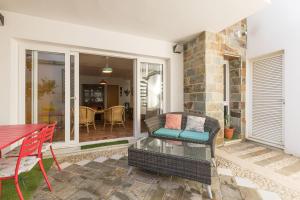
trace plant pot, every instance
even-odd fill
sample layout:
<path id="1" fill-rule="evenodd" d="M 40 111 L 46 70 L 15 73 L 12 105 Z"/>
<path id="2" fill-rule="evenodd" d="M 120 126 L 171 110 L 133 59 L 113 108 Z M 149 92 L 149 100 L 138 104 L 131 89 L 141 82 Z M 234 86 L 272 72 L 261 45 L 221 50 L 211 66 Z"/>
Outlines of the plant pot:
<path id="1" fill-rule="evenodd" d="M 224 130 L 224 134 L 225 138 L 231 140 L 233 136 L 234 132 L 234 128 L 225 128 Z"/>

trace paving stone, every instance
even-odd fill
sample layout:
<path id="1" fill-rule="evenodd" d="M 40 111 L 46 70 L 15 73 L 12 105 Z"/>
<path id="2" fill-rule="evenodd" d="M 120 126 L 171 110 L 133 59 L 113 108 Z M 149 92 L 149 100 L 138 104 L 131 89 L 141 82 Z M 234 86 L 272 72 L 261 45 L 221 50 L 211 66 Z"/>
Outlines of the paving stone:
<path id="1" fill-rule="evenodd" d="M 78 162 L 75 164 L 82 166 L 86 165 L 88 163 L 92 161 L 90 160 L 82 160 Z"/>
<path id="2" fill-rule="evenodd" d="M 151 184 L 144 183 L 142 182 L 136 181 L 129 187 L 128 187 L 126 191 L 129 191 L 126 193 L 130 193 L 132 197 L 133 195 L 134 197 L 135 198 L 140 199 L 144 199 L 146 197 L 148 189 L 149 190 L 151 186 Z"/>
<path id="3" fill-rule="evenodd" d="M 280 161 L 286 158 L 286 155 L 282 154 L 281 154 L 265 159 L 255 162 L 255 164 L 262 166 L 266 166 L 273 163 Z"/>
<path id="4" fill-rule="evenodd" d="M 59 200 L 61 199 L 52 193 L 47 192 L 40 190 L 40 191 L 35 193 L 32 198 L 36 200 Z"/>
<path id="5" fill-rule="evenodd" d="M 145 200 L 156 200 L 163 199 L 163 198 L 165 194 L 166 190 L 162 188 L 156 184 L 152 184 L 151 188 L 149 189 L 145 198 Z"/>
<path id="6" fill-rule="evenodd" d="M 236 184 L 239 186 L 251 188 L 258 188 L 258 186 L 254 183 L 248 179 L 240 177 L 235 177 Z"/>
<path id="7" fill-rule="evenodd" d="M 107 199 L 112 200 L 131 200 L 129 196 L 126 194 L 122 192 L 116 191 L 118 192 L 115 192 Z"/>
<path id="8" fill-rule="evenodd" d="M 81 183 L 78 187 L 81 190 L 85 190 L 100 197 L 104 198 L 108 198 L 110 194 L 114 191 L 114 188 L 109 185 L 106 184 L 102 181 L 86 180 L 82 182 Z"/>
<path id="9" fill-rule="evenodd" d="M 92 161 L 102 163 L 108 159 L 109 158 L 101 156 L 99 157 Z"/>
<path id="10" fill-rule="evenodd" d="M 110 166 L 115 166 L 115 163 L 118 161 L 114 159 L 108 159 L 102 163 Z"/>
<path id="11" fill-rule="evenodd" d="M 272 152 L 272 150 L 267 148 L 268 149 L 264 149 L 249 153 L 239 156 L 240 158 L 245 159 L 254 157 L 262 155 L 267 153 Z"/>
<path id="12" fill-rule="evenodd" d="M 62 163 L 61 162 L 60 166 L 62 170 L 72 165 L 72 163 L 66 162 Z"/>
<path id="13" fill-rule="evenodd" d="M 69 200 L 100 200 L 101 198 L 93 194 L 83 190 L 80 190 L 76 192 L 67 199 Z"/>
<path id="14" fill-rule="evenodd" d="M 225 184 L 236 185 L 237 184 L 235 178 L 236 177 L 230 176 L 224 176 L 222 175 L 219 177 L 221 184 Z"/>
<path id="15" fill-rule="evenodd" d="M 203 198 L 201 194 L 196 193 L 189 191 L 184 191 L 182 197 L 183 200 L 202 200 Z"/>
<path id="16" fill-rule="evenodd" d="M 243 187 L 240 187 L 240 191 L 243 199 L 246 200 L 261 200 L 261 198 L 259 194 L 256 189 Z M 271 200 L 270 198 L 269 200 Z"/>
<path id="17" fill-rule="evenodd" d="M 232 176 L 233 176 L 232 171 L 230 169 L 222 168 L 217 168 L 217 171 L 219 175 Z"/>
<path id="18" fill-rule="evenodd" d="M 242 197 L 240 191 L 237 187 L 235 187 L 232 185 L 222 184 L 221 187 L 222 196 L 223 200 L 242 200 Z"/>
<path id="19" fill-rule="evenodd" d="M 281 199 L 278 194 L 275 194 L 277 193 L 261 190 L 257 190 L 258 193 L 262 200 L 281 200 Z"/>
<path id="20" fill-rule="evenodd" d="M 276 172 L 286 176 L 289 176 L 296 173 L 300 171 L 300 161 L 298 161 L 292 164 L 282 168 L 278 170 L 276 170 Z"/>
<path id="21" fill-rule="evenodd" d="M 45 183 L 40 186 L 37 192 L 33 197 L 34 200 L 50 200 L 54 199 L 61 200 L 69 200 L 73 199 L 88 200 L 100 199 L 111 200 L 141 200 L 139 199 L 149 200 L 208 200 L 208 194 L 206 190 L 205 185 L 198 182 L 177 177 L 173 177 L 144 170 L 134 168 L 131 175 L 127 175 L 128 168 L 127 163 L 127 157 L 123 157 L 118 160 L 111 159 L 101 162 L 92 161 L 82 166 L 75 164 L 68 166 L 61 172 L 52 167 L 48 174 L 53 187 L 53 192 L 50 193 Z M 227 174 L 219 176 L 215 167 L 212 171 L 213 173 L 211 186 L 214 200 L 237 200 L 241 199 L 250 200 L 260 200 L 274 197 L 274 200 L 279 196 L 270 192 L 262 191 L 259 194 L 254 188 L 254 184 L 250 180 L 239 177 L 227 176 L 233 173 L 225 169 L 218 169 L 219 174 Z M 242 186 L 249 186 L 253 188 L 247 188 Z M 237 187 L 237 184 L 242 185 Z"/>
<path id="22" fill-rule="evenodd" d="M 114 155 L 109 158 L 116 160 L 118 160 L 123 157 L 123 155 L 117 154 Z"/>
<path id="23" fill-rule="evenodd" d="M 63 200 L 67 199 L 69 197 L 74 193 L 77 192 L 78 189 L 74 186 L 73 186 L 68 183 L 63 182 L 56 184 L 53 188 L 53 192 L 54 192 L 56 196 Z"/>
<path id="24" fill-rule="evenodd" d="M 52 178 L 58 181 L 62 181 L 61 182 L 70 180 L 73 176 L 74 176 L 76 175 L 72 173 L 67 171 L 62 171 L 58 173 L 56 173 L 56 174 L 52 176 Z"/>

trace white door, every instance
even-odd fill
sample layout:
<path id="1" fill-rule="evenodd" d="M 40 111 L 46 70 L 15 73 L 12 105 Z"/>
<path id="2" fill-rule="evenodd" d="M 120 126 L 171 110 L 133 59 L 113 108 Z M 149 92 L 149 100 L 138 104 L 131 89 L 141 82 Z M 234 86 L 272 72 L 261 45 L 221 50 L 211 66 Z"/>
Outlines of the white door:
<path id="1" fill-rule="evenodd" d="M 258 59 L 252 61 L 252 129 L 249 138 L 259 142 L 263 143 L 277 147 L 282 148 L 284 147 L 284 122 L 283 118 L 284 114 L 284 68 L 284 55 L 282 51 L 268 56 L 265 56 Z"/>
<path id="2" fill-rule="evenodd" d="M 136 100 L 137 104 L 135 105 L 136 111 L 136 121 L 135 119 L 136 124 L 135 126 L 138 133 L 143 133 L 147 132 L 147 130 L 144 121 L 145 118 L 160 114 L 167 111 L 166 110 L 166 64 L 164 60 L 156 59 L 138 59 L 137 61 L 138 63 L 136 73 L 137 82 L 136 83 L 136 93 L 137 95 Z M 134 135 L 137 136 L 137 134 Z"/>
<path id="3" fill-rule="evenodd" d="M 79 57 L 77 52 L 71 52 L 59 49 L 53 49 L 39 46 L 33 47 L 24 45 L 20 50 L 20 56 L 21 60 L 20 65 L 20 71 L 22 75 L 20 81 L 20 99 L 23 103 L 20 107 L 20 113 L 24 118 L 19 122 L 26 123 L 46 123 L 48 124 L 56 121 L 57 123 L 56 131 L 54 137 L 54 142 L 70 143 L 79 141 L 78 136 L 78 97 L 79 93 L 78 70 Z"/>

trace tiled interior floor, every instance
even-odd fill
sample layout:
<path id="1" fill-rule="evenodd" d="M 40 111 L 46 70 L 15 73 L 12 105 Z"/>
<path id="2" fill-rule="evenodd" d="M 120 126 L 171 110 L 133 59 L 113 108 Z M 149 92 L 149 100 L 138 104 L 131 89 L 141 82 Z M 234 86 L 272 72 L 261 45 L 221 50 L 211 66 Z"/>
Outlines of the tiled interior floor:
<path id="1" fill-rule="evenodd" d="M 80 142 L 94 141 L 124 137 L 129 137 L 133 136 L 133 121 L 128 119 L 125 123 L 125 129 L 123 126 L 119 125 L 114 125 L 114 126 L 111 132 L 110 127 L 110 125 L 106 125 L 106 128 L 103 127 L 103 121 L 96 121 L 96 131 L 93 126 L 89 126 L 89 134 L 87 131 L 86 127 L 82 126 L 80 127 L 79 132 L 79 138 Z M 54 135 L 54 141 L 64 141 L 65 136 L 64 133 L 64 129 L 56 129 L 56 131 Z M 71 140 L 74 136 L 72 132 L 71 136 Z"/>
<path id="2" fill-rule="evenodd" d="M 106 125 L 105 129 L 103 126 L 103 122 L 97 122 L 96 125 L 96 131 L 91 125 L 89 128 L 89 134 L 87 131 L 86 127 L 80 127 L 80 134 L 79 136 L 80 142 L 93 141 L 108 139 L 111 139 L 123 137 L 128 137 L 133 136 L 133 121 L 131 120 L 127 120 L 125 123 L 125 129 L 123 126 L 119 125 L 114 125 L 112 131 L 110 125 Z"/>
<path id="3" fill-rule="evenodd" d="M 54 199 L 63 200 L 92 200 L 96 199 L 119 200 L 197 200 L 208 200 L 206 188 L 198 182 L 180 178 L 167 176 L 146 171 L 135 168 L 130 175 L 127 175 L 128 168 L 127 161 L 127 157 L 116 154 L 109 157 L 99 157 L 93 160 L 82 160 L 74 164 L 66 162 L 60 164 L 64 171 L 60 172 L 53 167 L 48 174 L 53 188 L 53 192 L 49 192 L 45 184 L 41 185 L 34 195 L 33 200 L 50 200 Z M 231 170 L 220 168 L 213 168 L 212 187 L 213 199 L 218 200 L 240 200 L 244 199 L 255 200 L 280 200 L 280 197 L 275 193 L 258 189 L 256 185 L 248 179 L 233 176 Z"/>

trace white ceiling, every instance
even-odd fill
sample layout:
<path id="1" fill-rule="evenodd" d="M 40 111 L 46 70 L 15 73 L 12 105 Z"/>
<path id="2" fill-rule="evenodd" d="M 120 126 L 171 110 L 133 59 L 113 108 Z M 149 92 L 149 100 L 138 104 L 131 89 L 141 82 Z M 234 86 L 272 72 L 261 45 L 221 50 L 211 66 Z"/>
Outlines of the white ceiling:
<path id="1" fill-rule="evenodd" d="M 106 63 L 106 58 L 105 56 L 86 54 L 80 54 L 79 63 L 80 61 L 80 75 L 96 76 L 107 77 L 121 78 L 129 80 L 131 80 L 133 76 L 133 67 L 134 63 L 132 59 L 127 59 L 115 57 L 109 57 L 108 62 L 109 68 L 110 66 L 113 70 L 114 71 L 110 74 L 103 74 L 102 72 L 102 68 L 105 67 Z"/>
<path id="2" fill-rule="evenodd" d="M 213 32 L 217 32 L 238 21 L 252 14 L 267 4 L 271 0 L 0 0 L 0 9 L 46 18 L 78 24 L 125 33 L 170 41 L 178 41 L 200 32 L 204 30 Z"/>

